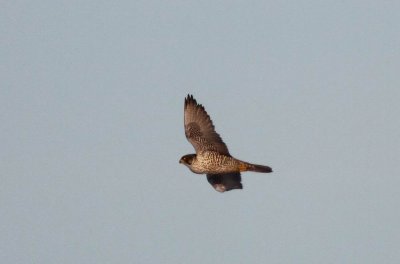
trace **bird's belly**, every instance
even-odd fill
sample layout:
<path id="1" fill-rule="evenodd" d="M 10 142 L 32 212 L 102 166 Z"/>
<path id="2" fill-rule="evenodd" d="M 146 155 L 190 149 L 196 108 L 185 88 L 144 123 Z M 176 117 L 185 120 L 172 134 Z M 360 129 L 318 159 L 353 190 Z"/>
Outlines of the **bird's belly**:
<path id="1" fill-rule="evenodd" d="M 197 156 L 196 162 L 192 163 L 192 171 L 196 173 L 205 174 L 213 174 L 224 173 L 239 172 L 239 161 L 231 157 L 222 155 L 214 152 L 207 152 Z"/>

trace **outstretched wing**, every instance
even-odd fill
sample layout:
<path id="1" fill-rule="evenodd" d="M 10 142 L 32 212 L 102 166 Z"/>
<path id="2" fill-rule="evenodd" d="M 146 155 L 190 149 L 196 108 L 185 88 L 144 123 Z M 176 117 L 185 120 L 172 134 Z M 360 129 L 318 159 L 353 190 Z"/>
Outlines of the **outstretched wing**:
<path id="1" fill-rule="evenodd" d="M 235 173 L 221 174 L 207 174 L 207 179 L 209 183 L 213 186 L 215 190 L 219 192 L 223 192 L 228 191 L 234 189 L 243 189 L 243 187 L 241 183 L 241 176 L 239 172 Z"/>
<path id="2" fill-rule="evenodd" d="M 218 133 L 216 133 L 214 126 L 209 116 L 202 105 L 197 103 L 192 95 L 188 95 L 185 100 L 184 111 L 184 118 L 185 134 L 188 141 L 192 144 L 196 151 L 196 152 L 208 150 L 215 151 L 225 155 L 230 156 L 229 152 L 226 145 L 222 140 Z"/>

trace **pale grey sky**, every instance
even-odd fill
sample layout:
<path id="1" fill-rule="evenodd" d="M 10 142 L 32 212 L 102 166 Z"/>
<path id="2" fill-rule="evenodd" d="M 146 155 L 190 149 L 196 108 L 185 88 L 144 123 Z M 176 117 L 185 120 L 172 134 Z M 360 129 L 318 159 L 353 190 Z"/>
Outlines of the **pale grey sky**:
<path id="1" fill-rule="evenodd" d="M 1 115 L 0 180 L 0 263 L 303 263 L 400 263 L 400 223 L 400 118 L 400 3 L 396 1 L 337 1 L 3 1 L 0 10 L 0 111 Z M 221 194 L 214 191 L 203 176 L 193 174 L 177 162 L 182 155 L 193 152 L 193 147 L 185 140 L 183 128 L 183 100 L 189 92 L 205 106 L 231 153 L 241 159 L 272 166 L 274 174 L 244 173 L 243 178 L 244 190 Z"/>

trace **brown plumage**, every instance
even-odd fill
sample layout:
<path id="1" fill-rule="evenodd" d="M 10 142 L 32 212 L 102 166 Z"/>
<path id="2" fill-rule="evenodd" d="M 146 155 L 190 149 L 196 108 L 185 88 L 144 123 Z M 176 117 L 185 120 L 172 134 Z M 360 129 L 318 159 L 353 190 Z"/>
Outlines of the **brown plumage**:
<path id="1" fill-rule="evenodd" d="M 242 189 L 241 178 L 240 172 L 249 171 L 268 173 L 272 172 L 271 168 L 267 166 L 253 164 L 236 159 L 231 156 L 227 147 L 219 135 L 215 130 L 214 126 L 209 116 L 202 105 L 197 103 L 191 94 L 185 98 L 184 111 L 184 119 L 185 133 L 186 137 L 195 149 L 196 154 L 189 154 L 182 157 L 179 162 L 187 166 L 193 172 L 199 174 L 207 174 L 207 180 L 217 191 L 222 192 L 234 189 Z"/>

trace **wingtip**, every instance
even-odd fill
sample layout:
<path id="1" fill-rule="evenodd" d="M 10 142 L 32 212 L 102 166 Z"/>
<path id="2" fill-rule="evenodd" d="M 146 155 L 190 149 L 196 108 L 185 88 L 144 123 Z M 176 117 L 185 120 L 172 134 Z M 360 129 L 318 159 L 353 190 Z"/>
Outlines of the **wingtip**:
<path id="1" fill-rule="evenodd" d="M 239 185 L 238 185 L 228 188 L 222 184 L 214 184 L 213 186 L 216 191 L 220 193 L 222 193 L 233 190 L 242 190 L 243 188 L 243 186 L 240 182 Z"/>
<path id="2" fill-rule="evenodd" d="M 197 105 L 197 101 L 194 99 L 193 95 L 190 94 L 189 93 L 185 99 L 185 106 L 187 106 L 189 104 L 193 104 Z"/>

